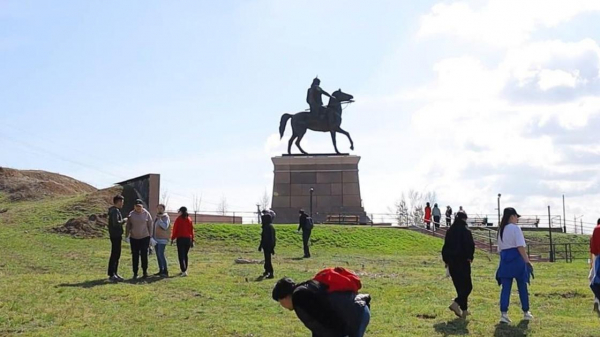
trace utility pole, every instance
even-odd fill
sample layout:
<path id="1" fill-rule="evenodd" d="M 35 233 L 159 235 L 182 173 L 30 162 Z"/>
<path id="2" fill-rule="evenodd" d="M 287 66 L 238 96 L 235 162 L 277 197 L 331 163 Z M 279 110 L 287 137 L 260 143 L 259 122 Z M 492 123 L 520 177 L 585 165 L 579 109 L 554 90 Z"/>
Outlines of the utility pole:
<path id="1" fill-rule="evenodd" d="M 311 219 L 313 216 L 313 197 L 314 189 L 312 186 L 310 189 L 310 213 Z"/>
<path id="2" fill-rule="evenodd" d="M 498 205 L 498 228 L 500 225 L 501 220 L 501 216 L 500 201 L 501 195 L 499 192 L 497 201 Z"/>
<path id="3" fill-rule="evenodd" d="M 548 211 L 549 229 L 550 248 L 550 262 L 554 262 L 554 251 L 552 233 L 552 223 L 550 206 L 548 206 Z"/>
<path id="4" fill-rule="evenodd" d="M 566 221 L 565 204 L 565 197 L 563 193 L 562 197 L 563 205 L 563 233 L 567 233 L 566 226 Z"/>

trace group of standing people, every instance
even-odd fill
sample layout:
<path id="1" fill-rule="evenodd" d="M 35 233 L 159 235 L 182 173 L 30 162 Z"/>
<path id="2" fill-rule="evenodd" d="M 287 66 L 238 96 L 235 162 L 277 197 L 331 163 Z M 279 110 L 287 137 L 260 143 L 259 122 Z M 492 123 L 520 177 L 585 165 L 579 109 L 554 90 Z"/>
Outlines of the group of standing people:
<path id="1" fill-rule="evenodd" d="M 170 217 L 165 211 L 165 206 L 160 203 L 157 207 L 157 216 L 153 219 L 149 211 L 145 209 L 143 201 L 139 199 L 135 200 L 134 210 L 129 213 L 128 217 L 123 218 L 121 211 L 125 200 L 122 195 L 118 195 L 113 198 L 113 204 L 108 211 L 108 228 L 111 244 L 111 252 L 108 267 L 108 276 L 110 281 L 119 282 L 125 279 L 118 274 L 119 261 L 121 256 L 122 242 L 129 243 L 131 249 L 132 259 L 133 280 L 138 279 L 139 274 L 140 261 L 141 259 L 142 279 L 146 279 L 148 275 L 148 257 L 151 245 L 155 247 L 159 271 L 154 276 L 169 277 L 168 264 L 166 256 L 166 247 L 170 241 L 171 245 L 176 241 L 181 272 L 180 276 L 187 276 L 189 250 L 194 244 L 194 235 L 193 224 L 186 207 L 180 207 L 175 223 L 171 225 Z"/>
<path id="2" fill-rule="evenodd" d="M 427 202 L 424 211 L 424 222 L 428 231 L 432 229 L 431 224 L 433 220 L 433 229 L 436 230 L 440 228 L 442 215 L 441 211 L 436 202 L 432 210 L 429 202 Z M 450 227 L 452 222 L 452 218 L 453 212 L 452 207 L 448 205 L 445 212 L 446 227 Z M 460 213 L 466 214 L 462 206 L 460 206 L 456 216 Z"/>
<path id="3" fill-rule="evenodd" d="M 524 321 L 533 319 L 529 305 L 529 296 L 527 286 L 533 274 L 533 267 L 525 250 L 526 244 L 522 231 L 517 224 L 520 216 L 513 207 L 505 208 L 498 232 L 497 243 L 500 260 L 496 275 L 496 280 L 501 287 L 500 300 L 500 323 L 511 323 L 508 312 L 513 279 L 517 284 Z M 465 212 L 458 212 L 454 221 L 446 233 L 444 245 L 442 251 L 442 257 L 457 292 L 457 296 L 448 308 L 459 317 L 465 318 L 469 315 L 468 306 L 468 298 L 473 288 L 471 276 L 471 265 L 474 258 L 475 244 L 472 235 L 465 221 L 469 218 Z"/>

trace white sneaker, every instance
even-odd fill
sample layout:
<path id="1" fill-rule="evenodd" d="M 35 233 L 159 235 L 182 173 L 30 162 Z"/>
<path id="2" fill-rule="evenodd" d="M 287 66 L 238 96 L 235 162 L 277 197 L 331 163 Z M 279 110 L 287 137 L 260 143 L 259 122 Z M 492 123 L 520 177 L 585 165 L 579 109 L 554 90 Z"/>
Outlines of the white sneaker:
<path id="1" fill-rule="evenodd" d="M 507 312 L 502 312 L 504 313 L 501 313 L 500 323 L 504 323 L 508 324 L 512 322 L 508 316 Z"/>
<path id="2" fill-rule="evenodd" d="M 183 272 L 179 275 L 182 277 L 187 277 L 188 276 L 187 271 Z"/>
<path id="3" fill-rule="evenodd" d="M 524 312 L 524 316 L 523 319 L 526 320 L 533 320 L 534 318 L 534 317 L 531 313 L 530 311 L 526 311 L 528 312 Z"/>

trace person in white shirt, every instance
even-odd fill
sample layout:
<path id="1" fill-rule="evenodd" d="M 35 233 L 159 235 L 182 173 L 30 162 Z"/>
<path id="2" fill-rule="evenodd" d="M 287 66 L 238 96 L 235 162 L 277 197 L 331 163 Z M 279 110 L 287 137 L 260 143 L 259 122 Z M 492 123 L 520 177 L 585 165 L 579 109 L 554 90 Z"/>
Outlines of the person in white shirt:
<path id="1" fill-rule="evenodd" d="M 526 245 L 525 239 L 521 230 L 517 225 L 520 216 L 514 208 L 510 207 L 505 209 L 498 233 L 498 239 L 497 243 L 500 256 L 500 261 L 496 276 L 498 283 L 502 288 L 500 298 L 500 308 L 501 314 L 500 323 L 510 323 L 511 321 L 508 316 L 508 310 L 513 279 L 516 280 L 522 308 L 524 315 L 524 320 L 531 320 L 533 317 L 529 310 L 529 298 L 527 288 L 533 269 L 525 249 Z"/>

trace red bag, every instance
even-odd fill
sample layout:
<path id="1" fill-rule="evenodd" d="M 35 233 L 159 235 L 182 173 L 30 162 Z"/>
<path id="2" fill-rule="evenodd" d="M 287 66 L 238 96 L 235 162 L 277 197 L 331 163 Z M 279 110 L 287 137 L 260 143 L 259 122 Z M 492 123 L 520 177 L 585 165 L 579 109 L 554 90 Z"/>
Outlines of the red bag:
<path id="1" fill-rule="evenodd" d="M 351 271 L 348 270 L 342 267 L 336 267 L 334 268 L 328 268 L 321 271 L 315 275 L 314 280 L 319 282 L 328 286 L 328 292 L 340 292 L 349 291 L 357 293 L 361 289 L 362 285 L 359 277 Z"/>

